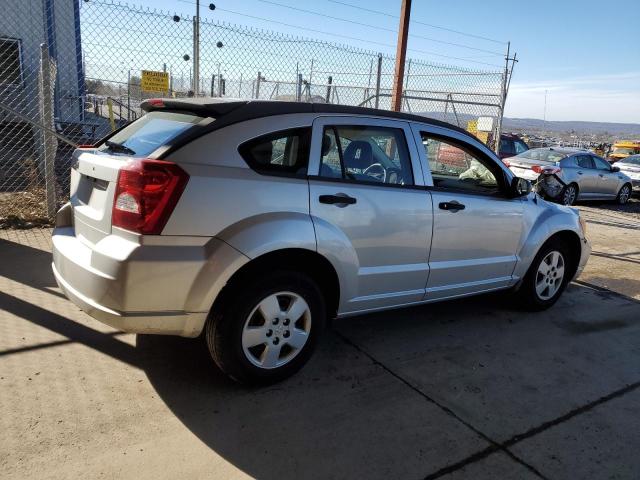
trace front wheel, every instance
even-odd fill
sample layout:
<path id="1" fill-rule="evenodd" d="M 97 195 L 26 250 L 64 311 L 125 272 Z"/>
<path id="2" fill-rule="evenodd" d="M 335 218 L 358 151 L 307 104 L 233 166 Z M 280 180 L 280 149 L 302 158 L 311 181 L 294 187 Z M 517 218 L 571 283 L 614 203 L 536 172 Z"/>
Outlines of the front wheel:
<path id="1" fill-rule="evenodd" d="M 324 299 L 316 283 L 303 273 L 282 271 L 258 273 L 232 284 L 221 304 L 216 306 L 206 325 L 206 340 L 212 358 L 221 370 L 236 381 L 247 384 L 268 384 L 282 380 L 294 374 L 304 365 L 311 355 L 324 326 L 326 317 Z"/>
<path id="2" fill-rule="evenodd" d="M 539 311 L 551 307 L 558 299 L 568 284 L 572 272 L 571 257 L 568 250 L 563 243 L 556 241 L 551 241 L 540 250 L 534 259 L 526 275 L 522 285 L 518 293 L 524 307 L 530 310 Z"/>
<path id="3" fill-rule="evenodd" d="M 625 184 L 620 190 L 618 194 L 616 199 L 618 204 L 624 205 L 628 202 L 631 196 L 631 188 L 629 184 Z"/>

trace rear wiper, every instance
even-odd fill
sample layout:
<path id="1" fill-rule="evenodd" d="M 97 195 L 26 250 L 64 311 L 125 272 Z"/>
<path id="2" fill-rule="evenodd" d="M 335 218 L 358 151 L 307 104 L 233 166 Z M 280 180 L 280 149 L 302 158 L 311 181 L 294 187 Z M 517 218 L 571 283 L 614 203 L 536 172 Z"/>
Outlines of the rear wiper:
<path id="1" fill-rule="evenodd" d="M 114 141 L 106 140 L 105 143 L 109 149 L 115 152 L 119 152 L 124 153 L 131 155 L 135 155 L 136 153 L 135 151 L 128 147 L 124 145 Z"/>

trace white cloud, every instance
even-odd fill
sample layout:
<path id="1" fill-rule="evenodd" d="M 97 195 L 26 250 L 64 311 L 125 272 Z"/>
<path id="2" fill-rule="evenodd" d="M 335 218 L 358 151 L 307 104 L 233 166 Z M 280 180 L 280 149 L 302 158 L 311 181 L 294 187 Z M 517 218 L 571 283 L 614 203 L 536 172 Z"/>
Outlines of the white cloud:
<path id="1" fill-rule="evenodd" d="M 543 118 L 544 110 L 545 90 L 547 93 L 546 119 L 551 120 L 576 120 L 633 123 L 640 123 L 640 72 L 623 72 L 534 82 L 512 83 L 506 107 L 506 115 L 512 117 L 522 117 Z"/>

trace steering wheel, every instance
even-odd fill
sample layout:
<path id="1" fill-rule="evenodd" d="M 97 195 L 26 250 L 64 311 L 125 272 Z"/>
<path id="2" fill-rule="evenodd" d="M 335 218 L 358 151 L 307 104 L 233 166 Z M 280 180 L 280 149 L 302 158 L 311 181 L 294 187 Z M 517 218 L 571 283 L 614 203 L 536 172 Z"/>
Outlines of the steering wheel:
<path id="1" fill-rule="evenodd" d="M 363 170 L 362 174 L 371 176 L 375 178 L 383 183 L 385 183 L 387 175 L 387 171 L 383 165 L 379 163 L 374 163 L 369 166 Z"/>
<path id="2" fill-rule="evenodd" d="M 386 169 L 386 177 L 387 183 L 391 184 L 404 185 L 404 179 L 402 175 L 402 171 L 398 168 L 394 167 L 390 167 Z"/>

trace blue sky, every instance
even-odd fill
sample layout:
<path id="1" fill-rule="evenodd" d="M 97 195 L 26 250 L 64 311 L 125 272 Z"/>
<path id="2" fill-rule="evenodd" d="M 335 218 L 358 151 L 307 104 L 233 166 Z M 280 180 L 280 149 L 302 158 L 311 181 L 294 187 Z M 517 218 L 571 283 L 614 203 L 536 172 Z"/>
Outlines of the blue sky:
<path id="1" fill-rule="evenodd" d="M 495 55 L 488 52 L 503 52 L 509 39 L 519 59 L 514 72 L 506 112 L 508 116 L 542 118 L 544 113 L 544 98 L 547 91 L 546 118 L 552 120 L 578 120 L 640 123 L 640 0 L 582 1 L 545 0 L 533 2 L 486 0 L 453 1 L 431 0 L 413 0 L 408 55 L 415 58 L 479 68 L 496 69 L 485 64 L 503 66 L 504 55 Z M 201 1 L 201 17 L 347 44 L 386 53 L 395 53 L 392 45 L 396 42 L 397 17 L 400 0 L 217 0 L 215 11 L 208 10 L 209 1 Z M 131 0 L 133 4 L 147 5 L 181 13 L 192 14 L 195 9 L 194 0 Z M 277 4 L 308 10 L 377 27 L 373 28 L 307 13 Z M 388 16 L 351 7 L 347 3 L 393 15 Z M 438 26 L 474 35 L 467 36 L 425 24 Z M 439 42 L 459 43 L 471 48 L 445 44 Z M 476 36 L 497 40 L 502 43 L 481 39 Z M 292 27 L 273 22 L 289 23 Z M 338 35 L 353 37 L 349 40 Z M 446 58 L 435 54 L 458 58 Z"/>

